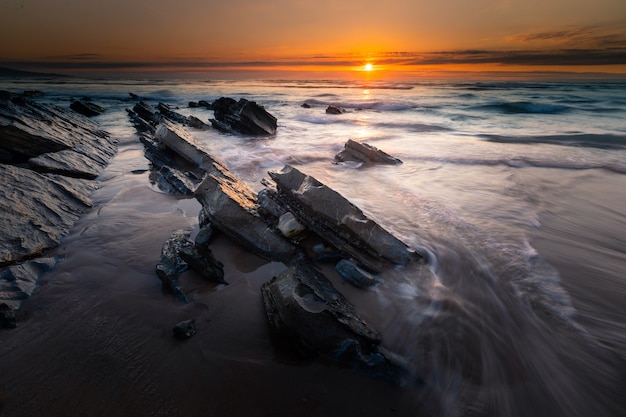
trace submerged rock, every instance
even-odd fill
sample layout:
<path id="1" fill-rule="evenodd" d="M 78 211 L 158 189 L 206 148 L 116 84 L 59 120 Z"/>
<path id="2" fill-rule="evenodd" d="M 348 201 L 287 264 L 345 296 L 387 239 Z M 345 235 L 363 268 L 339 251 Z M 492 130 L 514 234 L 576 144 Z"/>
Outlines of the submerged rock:
<path id="1" fill-rule="evenodd" d="M 331 105 L 329 105 L 326 109 L 326 114 L 329 114 L 336 115 L 345 113 L 345 109 L 342 108 L 337 106 Z"/>
<path id="2" fill-rule="evenodd" d="M 348 254 L 370 269 L 376 270 L 375 264 L 382 262 L 390 262 L 394 264 L 407 264 L 414 255 L 405 244 L 396 238 L 372 220 L 366 217 L 362 211 L 338 193 L 310 176 L 304 174 L 292 166 L 286 165 L 281 171 L 268 173 L 275 182 L 277 190 L 274 200 L 279 201 L 291 211 L 299 221 L 338 249 Z"/>
<path id="3" fill-rule="evenodd" d="M 375 276 L 359 267 L 359 266 L 351 260 L 343 259 L 336 264 L 335 269 L 340 276 L 353 285 L 360 288 L 367 288 L 376 285 L 378 282 Z"/>
<path id="4" fill-rule="evenodd" d="M 401 385 L 407 374 L 406 370 L 389 354 L 380 347 L 380 335 L 360 317 L 355 309 L 322 273 L 310 265 L 298 264 L 291 267 L 262 286 L 262 297 L 267 316 L 274 331 L 288 339 L 304 355 L 318 354 L 339 364 L 365 373 L 370 376 L 379 377 Z"/>
<path id="5" fill-rule="evenodd" d="M 97 116 L 103 113 L 105 109 L 98 105 L 94 103 L 87 101 L 80 100 L 76 100 L 71 103 L 70 108 L 75 111 L 85 116 L 90 117 Z"/>
<path id="6" fill-rule="evenodd" d="M 345 145 L 344 149 L 335 156 L 335 159 L 340 162 L 347 161 L 354 161 L 366 163 L 399 164 L 403 162 L 399 159 L 391 156 L 375 147 L 365 143 L 353 141 L 351 138 Z"/>
<path id="7" fill-rule="evenodd" d="M 229 133 L 238 133 L 248 135 L 270 135 L 275 133 L 277 129 L 277 119 L 263 108 L 255 102 L 241 98 L 238 102 L 231 98 L 227 97 L 222 97 L 214 102 L 212 106 L 215 118 L 210 120 L 212 124 L 216 129 Z"/>

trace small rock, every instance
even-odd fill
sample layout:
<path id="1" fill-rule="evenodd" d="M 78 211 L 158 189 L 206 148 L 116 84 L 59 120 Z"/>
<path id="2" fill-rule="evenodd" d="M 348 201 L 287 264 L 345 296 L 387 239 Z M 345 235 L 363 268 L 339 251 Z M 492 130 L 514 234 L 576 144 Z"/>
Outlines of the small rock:
<path id="1" fill-rule="evenodd" d="M 300 106 L 303 108 L 311 108 L 311 107 L 308 103 L 304 103 Z"/>
<path id="2" fill-rule="evenodd" d="M 342 108 L 337 106 L 331 105 L 329 105 L 326 110 L 326 114 L 332 114 L 334 115 L 341 114 L 345 113 L 345 109 Z"/>
<path id="3" fill-rule="evenodd" d="M 375 276 L 364 270 L 358 266 L 351 260 L 343 259 L 339 261 L 335 267 L 336 272 L 343 278 L 354 286 L 361 288 L 366 288 L 371 287 L 377 284 L 377 280 Z"/>
<path id="4" fill-rule="evenodd" d="M 340 162 L 349 161 L 354 161 L 366 163 L 398 164 L 403 164 L 400 159 L 393 157 L 379 149 L 371 145 L 350 139 L 345 145 L 343 150 L 336 155 L 335 159 Z"/>
<path id="5" fill-rule="evenodd" d="M 291 239 L 295 238 L 299 235 L 306 229 L 305 226 L 298 222 L 294 215 L 290 211 L 280 216 L 278 223 L 278 228 L 284 236 Z"/>
<path id="6" fill-rule="evenodd" d="M 83 100 L 75 100 L 70 106 L 71 109 L 85 116 L 90 117 L 99 115 L 104 112 L 104 108 L 96 104 L 91 102 L 87 102 Z"/>
<path id="7" fill-rule="evenodd" d="M 196 328 L 196 319 L 192 319 L 180 322 L 174 326 L 173 331 L 174 337 L 181 339 L 185 339 L 189 338 L 195 334 L 197 329 Z"/>

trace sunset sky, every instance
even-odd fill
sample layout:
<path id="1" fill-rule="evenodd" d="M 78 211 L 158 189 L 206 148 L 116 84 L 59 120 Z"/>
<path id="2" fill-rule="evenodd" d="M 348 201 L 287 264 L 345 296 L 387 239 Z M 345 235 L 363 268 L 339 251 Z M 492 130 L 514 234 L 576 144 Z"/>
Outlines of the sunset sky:
<path id="1" fill-rule="evenodd" d="M 626 0 L 620 0 L 308 0 L 0 0 L 0 66 L 60 72 L 81 71 L 145 71 L 180 70 L 221 73 L 236 72 L 278 73 L 282 72 L 359 73 L 369 61 L 374 71 L 398 76 L 444 70 L 457 71 L 487 70 L 594 71 L 626 73 Z"/>

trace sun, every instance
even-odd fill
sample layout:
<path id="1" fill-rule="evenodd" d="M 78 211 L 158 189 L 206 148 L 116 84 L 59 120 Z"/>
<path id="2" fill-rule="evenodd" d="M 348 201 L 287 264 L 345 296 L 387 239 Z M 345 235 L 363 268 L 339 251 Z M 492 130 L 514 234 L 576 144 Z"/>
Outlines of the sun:
<path id="1" fill-rule="evenodd" d="M 363 70 L 368 72 L 373 71 L 373 65 L 370 63 L 366 63 L 363 68 Z"/>

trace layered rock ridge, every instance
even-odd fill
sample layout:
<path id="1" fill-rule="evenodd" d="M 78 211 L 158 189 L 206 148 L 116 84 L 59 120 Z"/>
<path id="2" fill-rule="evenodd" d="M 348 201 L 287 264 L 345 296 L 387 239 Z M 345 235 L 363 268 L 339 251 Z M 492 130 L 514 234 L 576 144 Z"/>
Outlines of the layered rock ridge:
<path id="1" fill-rule="evenodd" d="M 0 189 L 0 227 L 2 231 L 0 238 L 0 322 L 9 327 L 16 325 L 15 312 L 23 300 L 29 297 L 34 289 L 38 275 L 54 267 L 54 259 L 45 257 L 48 252 L 56 247 L 82 213 L 92 205 L 89 196 L 96 186 L 95 179 L 105 167 L 116 152 L 115 141 L 94 122 L 75 112 L 54 105 L 37 103 L 24 95 L 0 91 L 0 181 L 3 185 Z"/>

